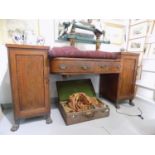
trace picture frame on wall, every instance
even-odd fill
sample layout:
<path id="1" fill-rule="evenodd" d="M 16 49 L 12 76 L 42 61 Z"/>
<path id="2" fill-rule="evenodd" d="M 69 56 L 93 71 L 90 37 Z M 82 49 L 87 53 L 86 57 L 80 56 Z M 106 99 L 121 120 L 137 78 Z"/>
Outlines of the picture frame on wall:
<path id="1" fill-rule="evenodd" d="M 105 23 L 105 39 L 106 37 L 108 41 L 109 39 L 111 44 L 120 45 L 124 44 L 125 40 L 125 26 L 111 23 Z"/>
<path id="2" fill-rule="evenodd" d="M 78 26 L 80 27 L 76 28 L 75 32 L 79 34 L 81 35 L 79 36 L 84 36 L 88 37 L 90 36 L 91 38 L 94 37 L 94 33 L 93 32 L 86 29 L 79 28 L 85 26 L 88 28 L 91 27 L 92 29 L 92 25 L 90 25 L 94 23 L 93 22 L 97 21 L 96 20 L 92 20 L 92 23 L 91 24 L 87 21 L 90 19 L 81 20 L 83 19 L 79 20 L 80 19 L 76 20 L 78 19 L 62 19 L 60 20 L 54 20 L 54 39 L 56 42 L 67 41 L 64 36 L 65 34 L 69 34 L 71 31 L 73 22 L 76 22 Z"/>
<path id="3" fill-rule="evenodd" d="M 134 39 L 144 37 L 146 36 L 148 28 L 148 23 L 147 22 L 143 22 L 145 23 L 138 24 L 130 27 L 130 34 L 129 39 Z"/>
<path id="4" fill-rule="evenodd" d="M 154 29 L 155 21 L 153 20 L 152 22 L 152 20 L 148 22 L 149 26 L 148 27 L 148 35 L 152 35 L 155 31 Z"/>
<path id="5" fill-rule="evenodd" d="M 102 21 L 100 21 L 93 19 L 92 20 L 91 24 L 87 21 L 91 19 L 86 20 L 86 19 L 84 20 L 80 19 L 82 20 L 77 20 L 75 21 L 80 23 L 78 23 L 81 27 L 84 26 L 89 27 L 90 25 L 93 26 L 93 25 L 100 29 L 100 28 L 104 30 L 105 32 L 105 34 L 104 39 L 102 35 L 101 37 L 101 41 L 103 39 L 110 42 L 111 44 L 120 45 L 124 44 L 125 42 L 125 26 L 122 24 L 116 24 L 111 22 L 100 20 Z M 60 39 L 63 34 L 64 31 L 66 33 L 71 32 L 67 29 L 69 28 L 70 30 L 70 27 L 69 27 L 65 29 L 63 23 L 64 22 L 71 22 L 76 19 L 68 20 L 63 19 L 61 20 L 55 20 L 54 23 L 54 39 L 56 42 L 59 41 L 64 41 Z M 85 29 L 76 28 L 75 32 L 81 35 L 81 36 L 85 36 L 90 39 L 95 39 L 95 36 L 93 32 Z"/>
<path id="6" fill-rule="evenodd" d="M 150 50 L 149 48 L 148 56 L 151 57 L 155 58 L 155 43 L 154 43 L 150 45 Z"/>
<path id="7" fill-rule="evenodd" d="M 151 44 L 145 44 L 144 49 L 144 57 L 147 57 L 150 49 Z"/>
<path id="8" fill-rule="evenodd" d="M 133 25 L 142 23 L 147 21 L 148 20 L 138 19 L 133 19 L 130 21 L 130 25 Z"/>
<path id="9" fill-rule="evenodd" d="M 138 39 L 130 40 L 128 43 L 128 51 L 135 52 L 143 52 L 144 51 L 145 39 L 146 38 L 140 38 Z"/>

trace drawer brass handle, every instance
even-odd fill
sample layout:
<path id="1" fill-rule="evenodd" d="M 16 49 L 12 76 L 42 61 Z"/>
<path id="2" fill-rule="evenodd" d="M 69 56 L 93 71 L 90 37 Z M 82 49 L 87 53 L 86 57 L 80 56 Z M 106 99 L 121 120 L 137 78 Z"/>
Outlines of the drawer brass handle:
<path id="1" fill-rule="evenodd" d="M 108 65 L 102 65 L 99 67 L 103 69 L 108 67 Z"/>
<path id="2" fill-rule="evenodd" d="M 81 69 L 86 70 L 90 68 L 87 66 L 82 66 Z"/>
<path id="3" fill-rule="evenodd" d="M 64 70 L 68 67 L 64 64 L 60 64 L 59 68 L 62 70 Z"/>
<path id="4" fill-rule="evenodd" d="M 119 69 L 120 69 L 120 65 L 116 65 L 116 68 Z"/>

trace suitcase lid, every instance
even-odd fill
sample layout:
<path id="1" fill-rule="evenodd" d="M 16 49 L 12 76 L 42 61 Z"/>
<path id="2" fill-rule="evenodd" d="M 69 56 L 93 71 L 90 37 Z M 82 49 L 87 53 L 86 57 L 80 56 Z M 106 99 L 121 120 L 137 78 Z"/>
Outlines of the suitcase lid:
<path id="1" fill-rule="evenodd" d="M 56 83 L 58 95 L 60 101 L 64 101 L 68 100 L 69 96 L 75 93 L 82 92 L 91 97 L 95 97 L 96 96 L 94 88 L 90 79 L 80 79 L 82 80 L 77 80 L 61 81 L 57 81 Z"/>

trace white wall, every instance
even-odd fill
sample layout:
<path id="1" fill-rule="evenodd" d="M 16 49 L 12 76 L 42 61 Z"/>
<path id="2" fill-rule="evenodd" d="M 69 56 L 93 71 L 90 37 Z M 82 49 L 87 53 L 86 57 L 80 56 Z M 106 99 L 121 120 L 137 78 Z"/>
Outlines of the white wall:
<path id="1" fill-rule="evenodd" d="M 12 102 L 11 91 L 9 74 L 8 65 L 8 61 L 7 50 L 5 46 L 6 45 L 0 45 L 0 104 L 5 103 L 11 103 Z M 54 20 L 40 20 L 40 34 L 45 37 L 45 45 L 48 45 L 52 47 L 55 46 L 65 46 L 70 44 L 68 43 L 59 43 L 54 41 Z M 99 76 L 95 75 L 84 75 L 82 76 L 76 76 L 68 78 L 69 79 L 76 79 L 87 78 L 91 78 L 92 81 L 96 92 L 97 94 L 98 92 Z M 59 80 L 63 80 L 61 76 L 57 75 L 50 75 L 50 84 L 52 91 L 51 97 L 56 97 L 57 95 L 55 81 Z M 109 45 L 105 45 L 105 44 L 101 46 L 101 50 L 106 51 L 114 51 L 116 52 L 120 50 L 120 46 Z M 92 50 L 95 49 L 95 45 L 81 44 L 77 44 L 76 46 L 81 49 L 86 50 L 84 49 L 88 49 Z"/>
<path id="2" fill-rule="evenodd" d="M 0 103 L 10 103 L 12 101 L 11 96 L 11 92 L 10 79 L 8 65 L 8 61 L 7 50 L 5 46 L 6 45 L 0 45 Z"/>

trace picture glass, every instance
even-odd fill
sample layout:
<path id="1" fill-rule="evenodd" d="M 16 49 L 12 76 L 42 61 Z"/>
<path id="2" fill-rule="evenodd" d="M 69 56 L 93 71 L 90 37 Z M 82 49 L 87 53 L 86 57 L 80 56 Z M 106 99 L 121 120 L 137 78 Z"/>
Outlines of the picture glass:
<path id="1" fill-rule="evenodd" d="M 106 25 L 105 23 L 105 35 L 106 39 L 110 41 L 111 44 L 121 45 L 122 44 L 125 42 L 125 26 L 121 26 L 116 24 L 111 24 L 107 23 Z"/>
<path id="2" fill-rule="evenodd" d="M 145 39 L 146 38 L 139 38 L 141 39 L 130 40 L 128 46 L 128 51 L 132 51 L 135 52 L 133 51 L 138 52 L 143 52 L 144 51 Z"/>
<path id="3" fill-rule="evenodd" d="M 147 22 L 143 23 L 137 25 L 131 26 L 130 31 L 130 37 L 129 35 L 130 39 L 140 38 L 141 37 L 145 37 L 147 32 L 148 24 Z"/>
<path id="4" fill-rule="evenodd" d="M 144 22 L 148 20 L 136 19 L 132 19 L 130 23 L 130 25 L 138 24 Z"/>

